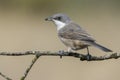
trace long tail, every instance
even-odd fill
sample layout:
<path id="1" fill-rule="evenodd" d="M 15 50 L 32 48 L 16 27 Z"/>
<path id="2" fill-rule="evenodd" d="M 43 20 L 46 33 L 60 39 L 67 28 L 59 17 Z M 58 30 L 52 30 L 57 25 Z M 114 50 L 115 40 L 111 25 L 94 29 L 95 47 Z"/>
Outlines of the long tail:
<path id="1" fill-rule="evenodd" d="M 103 46 L 101 46 L 101 45 L 94 42 L 93 42 L 90 44 L 106 52 L 113 52 L 113 51 Z"/>

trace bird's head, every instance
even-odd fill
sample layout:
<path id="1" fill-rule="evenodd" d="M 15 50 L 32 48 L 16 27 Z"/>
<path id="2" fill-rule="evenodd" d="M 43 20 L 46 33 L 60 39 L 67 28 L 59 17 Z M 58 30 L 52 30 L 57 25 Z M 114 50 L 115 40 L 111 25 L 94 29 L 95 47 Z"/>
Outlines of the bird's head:
<path id="1" fill-rule="evenodd" d="M 62 28 L 63 27 L 69 23 L 71 22 L 71 20 L 67 15 L 60 13 L 56 14 L 55 14 L 45 19 L 47 21 L 53 21 L 56 25 L 58 29 Z"/>

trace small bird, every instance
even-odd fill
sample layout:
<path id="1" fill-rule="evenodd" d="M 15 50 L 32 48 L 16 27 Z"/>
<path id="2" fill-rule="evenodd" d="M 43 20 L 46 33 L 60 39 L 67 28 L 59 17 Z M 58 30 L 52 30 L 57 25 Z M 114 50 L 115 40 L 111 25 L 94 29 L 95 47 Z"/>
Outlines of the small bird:
<path id="1" fill-rule="evenodd" d="M 96 42 L 94 38 L 89 34 L 80 26 L 71 20 L 67 15 L 60 13 L 56 14 L 55 14 L 45 19 L 47 21 L 51 21 L 57 26 L 57 30 L 58 36 L 63 43 L 68 47 L 68 52 L 72 52 L 73 51 L 82 49 L 86 48 L 87 50 L 88 55 L 89 55 L 89 51 L 88 47 L 91 46 L 93 46 L 106 52 L 111 52 L 113 51 L 109 49 L 105 47 L 104 47 L 101 45 L 97 43 Z"/>

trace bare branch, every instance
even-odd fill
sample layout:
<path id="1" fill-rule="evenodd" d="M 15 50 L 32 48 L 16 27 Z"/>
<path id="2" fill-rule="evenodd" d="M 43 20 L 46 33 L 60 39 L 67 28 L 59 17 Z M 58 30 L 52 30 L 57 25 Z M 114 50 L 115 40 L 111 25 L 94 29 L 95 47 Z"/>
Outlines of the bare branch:
<path id="1" fill-rule="evenodd" d="M 7 80 L 13 80 L 2 73 L 0 71 L 0 75 Z"/>
<path id="2" fill-rule="evenodd" d="M 73 52 L 70 53 L 62 51 L 56 52 L 42 51 L 44 52 L 38 51 L 28 51 L 24 52 L 16 52 L 12 53 L 8 52 L 0 52 L 0 55 L 3 56 L 22 56 L 31 55 L 35 55 L 35 57 L 32 61 L 30 65 L 30 67 L 29 65 L 25 72 L 23 76 L 22 76 L 20 80 L 25 80 L 25 79 L 27 76 L 29 72 L 35 63 L 39 58 L 41 56 L 59 56 L 61 59 L 64 55 L 65 56 L 71 57 L 78 58 L 82 61 L 99 61 L 111 59 L 116 59 L 120 58 L 120 54 L 118 53 L 112 53 L 107 55 L 96 57 L 98 56 L 91 56 L 90 54 L 88 59 L 88 55 L 77 53 L 71 53 Z M 6 79 L 7 80 L 13 80 L 11 79 L 0 72 L 0 75 Z"/>
<path id="3" fill-rule="evenodd" d="M 42 51 L 44 52 L 40 51 L 27 51 L 25 52 L 16 52 L 12 53 L 6 52 L 0 52 L 0 55 L 7 56 L 21 56 L 30 55 L 34 55 L 47 56 L 61 56 L 59 57 L 66 56 L 71 57 L 80 58 L 81 61 L 89 60 L 87 59 L 88 55 L 77 53 L 71 53 L 73 52 L 70 53 L 62 51 L 63 52 L 59 51 L 61 52 L 56 52 Z M 120 54 L 118 53 L 111 53 L 113 54 L 109 54 L 102 56 L 96 57 L 98 56 L 91 56 L 89 61 L 98 61 L 111 59 L 115 58 L 114 59 L 120 58 Z"/>
<path id="4" fill-rule="evenodd" d="M 19 80 L 25 80 L 25 79 L 27 76 L 29 72 L 33 66 L 35 62 L 39 59 L 40 55 L 36 55 L 34 59 L 32 61 L 30 65 L 26 70 L 24 74 L 24 76 Z"/>

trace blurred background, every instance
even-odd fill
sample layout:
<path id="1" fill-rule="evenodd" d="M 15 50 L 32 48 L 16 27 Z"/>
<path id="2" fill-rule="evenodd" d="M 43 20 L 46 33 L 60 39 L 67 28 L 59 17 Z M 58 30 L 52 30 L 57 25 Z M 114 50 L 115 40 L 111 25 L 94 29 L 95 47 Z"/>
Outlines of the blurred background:
<path id="1" fill-rule="evenodd" d="M 37 50 L 42 51 L 49 51 L 56 52 L 60 50 L 67 50 L 67 49 L 61 42 L 58 38 L 57 36 L 56 29 L 55 25 L 51 22 L 46 22 L 44 19 L 47 17 L 57 13 L 64 13 L 71 17 L 73 21 L 74 21 L 84 27 L 97 41 L 99 43 L 111 49 L 115 52 L 119 53 L 120 47 L 119 43 L 120 39 L 119 35 L 120 33 L 120 0 L 62 0 L 8 0 L 0 0 L 0 51 L 9 52 L 16 52 L 33 51 Z M 89 62 L 85 61 L 83 62 L 78 59 L 71 57 L 64 57 L 61 59 L 58 57 L 50 57 L 42 56 L 35 64 L 32 68 L 29 74 L 26 79 L 27 80 L 120 80 L 119 73 L 120 75 L 120 60 L 118 59 L 114 59 L 103 61 L 99 61 Z M 19 80 L 20 78 L 24 73 L 26 69 L 30 64 L 34 56 L 9 57 L 5 56 L 0 56 L 0 71 L 10 77 L 14 80 Z M 90 52 L 92 55 L 99 56 L 104 55 L 108 55 L 111 53 L 105 53 L 93 47 L 90 47 Z M 84 50 L 86 49 L 78 51 L 79 52 L 85 54 L 87 50 Z M 5 79 L 0 76 L 0 80 L 5 80 Z"/>

